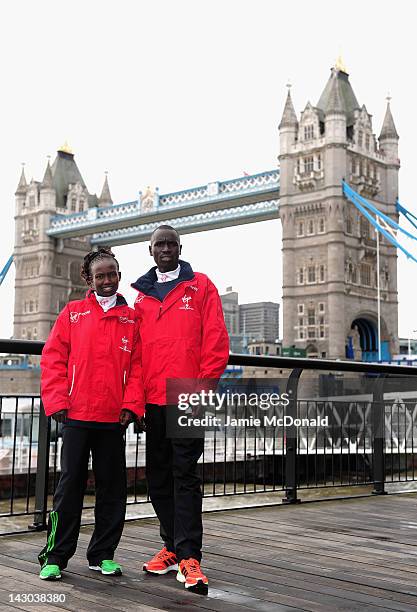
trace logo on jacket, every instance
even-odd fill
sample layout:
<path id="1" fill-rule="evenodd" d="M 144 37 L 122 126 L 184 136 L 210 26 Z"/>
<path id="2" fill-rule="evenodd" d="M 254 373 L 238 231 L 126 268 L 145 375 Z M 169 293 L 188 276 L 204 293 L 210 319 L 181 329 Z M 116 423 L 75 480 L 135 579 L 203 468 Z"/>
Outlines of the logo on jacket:
<path id="1" fill-rule="evenodd" d="M 191 298 L 193 297 L 184 295 L 182 298 L 182 300 L 184 304 L 184 306 L 182 306 L 178 309 L 187 310 L 194 310 L 194 309 L 191 305 L 190 307 L 189 301 L 193 299 Z"/>
<path id="2" fill-rule="evenodd" d="M 120 315 L 119 320 L 121 323 L 125 323 L 134 324 L 134 320 L 128 319 L 129 318 L 125 316 L 121 316 Z"/>
<path id="3" fill-rule="evenodd" d="M 79 321 L 80 317 L 80 316 L 84 316 L 90 314 L 90 310 L 83 312 L 73 312 L 75 311 L 70 312 L 70 322 L 72 323 L 76 323 Z"/>
<path id="4" fill-rule="evenodd" d="M 122 350 L 130 353 L 131 351 L 127 346 L 127 345 L 129 341 L 125 336 L 123 337 L 122 337 L 121 341 L 123 345 L 123 346 L 118 347 Z"/>

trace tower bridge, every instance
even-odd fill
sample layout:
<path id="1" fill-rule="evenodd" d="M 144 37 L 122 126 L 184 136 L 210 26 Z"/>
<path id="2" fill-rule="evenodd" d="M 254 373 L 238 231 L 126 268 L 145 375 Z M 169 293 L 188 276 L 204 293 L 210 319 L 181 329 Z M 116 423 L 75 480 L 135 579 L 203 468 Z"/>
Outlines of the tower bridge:
<path id="1" fill-rule="evenodd" d="M 279 169 L 265 172 L 222 182 L 212 182 L 207 185 L 176 192 L 160 195 L 157 190 L 148 189 L 135 201 L 112 206 L 92 207 L 83 212 L 67 215 L 62 213 L 52 217 L 47 235 L 54 238 L 68 238 L 80 236 L 91 236 L 91 244 L 119 245 L 148 240 L 153 230 L 162 223 L 174 224 L 182 234 L 278 218 L 279 198 Z"/>
<path id="2" fill-rule="evenodd" d="M 280 218 L 282 227 L 283 307 L 283 345 L 306 349 L 308 356 L 375 360 L 377 352 L 377 264 L 375 236 L 368 222 L 342 194 L 343 179 L 386 214 L 396 218 L 399 167 L 398 136 L 388 101 L 379 137 L 374 134 L 371 115 L 364 104 L 359 104 L 344 66 L 338 64 L 332 70 L 316 106 L 308 102 L 299 116 L 295 111 L 289 88 L 279 126 L 279 168 L 253 175 L 164 194 L 148 188 L 134 201 L 114 205 L 106 175 L 100 198 L 89 192 L 76 163 L 73 152 L 66 146 L 60 149 L 52 166 L 48 163 L 42 181 L 27 181 L 23 170 L 16 192 L 16 237 L 13 257 L 16 268 L 14 326 L 14 338 L 45 339 L 59 311 L 68 300 L 80 298 L 86 292 L 79 275 L 81 259 L 92 244 L 120 245 L 147 240 L 157 224 L 168 223 L 187 233 Z M 398 351 L 397 255 L 395 247 L 381 238 L 379 255 L 381 286 L 381 338 L 384 360 Z"/>

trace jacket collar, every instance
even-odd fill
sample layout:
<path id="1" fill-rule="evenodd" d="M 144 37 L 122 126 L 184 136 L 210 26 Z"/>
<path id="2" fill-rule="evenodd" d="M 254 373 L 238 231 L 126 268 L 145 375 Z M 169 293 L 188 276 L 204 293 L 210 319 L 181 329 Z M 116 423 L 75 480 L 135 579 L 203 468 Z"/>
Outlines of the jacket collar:
<path id="1" fill-rule="evenodd" d="M 154 266 L 144 275 L 138 278 L 136 282 L 131 284 L 132 287 L 137 290 L 140 291 L 146 295 L 155 295 L 155 290 L 153 286 L 157 279 L 156 270 L 157 266 Z M 195 276 L 191 266 L 189 263 L 181 260 L 179 260 L 180 267 L 180 273 L 178 279 L 179 283 L 184 281 L 193 280 Z"/>
<path id="2" fill-rule="evenodd" d="M 127 302 L 122 294 L 118 293 L 117 294 L 117 298 L 115 306 L 128 306 Z M 92 300 L 97 304 L 98 304 L 94 294 L 93 290 L 89 289 L 86 294 L 86 298 Z"/>

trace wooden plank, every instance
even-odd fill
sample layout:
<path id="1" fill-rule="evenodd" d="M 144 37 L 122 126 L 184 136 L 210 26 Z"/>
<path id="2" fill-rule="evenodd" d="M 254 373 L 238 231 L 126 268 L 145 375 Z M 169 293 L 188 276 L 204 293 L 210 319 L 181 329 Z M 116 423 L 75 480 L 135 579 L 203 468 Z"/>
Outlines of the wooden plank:
<path id="1" fill-rule="evenodd" d="M 255 544 L 259 543 L 272 549 L 275 547 L 283 549 L 299 550 L 305 552 L 309 552 L 313 554 L 323 548 L 317 538 L 312 541 L 303 535 L 290 537 L 283 532 L 280 533 L 279 541 L 275 541 L 271 539 L 272 533 L 268 533 L 266 529 L 258 528 L 259 536 L 246 537 L 245 542 Z M 412 566 L 412 561 L 416 561 L 414 553 L 407 555 L 407 548 L 398 552 L 390 551 L 385 551 L 379 555 L 374 549 L 361 546 L 361 553 L 363 549 L 365 554 L 358 556 L 351 552 L 351 550 L 358 550 L 357 543 L 350 540 L 343 546 L 347 553 L 346 558 L 359 562 L 366 562 L 367 559 L 372 559 L 373 565 L 377 565 L 380 559 L 384 560 L 390 556 L 408 571 L 417 572 L 417 563 Z M 219 535 L 224 538 L 226 534 L 235 532 L 237 537 L 241 537 L 242 533 L 236 523 L 227 521 L 227 525 L 223 530 L 218 529 Z M 336 546 L 335 544 L 327 543 L 326 556 L 336 556 L 340 559 L 340 546 Z M 411 564 L 404 564 L 397 559 L 403 559 L 405 555 L 410 560 Z M 245 525 L 253 531 L 249 519 Z M 323 541 L 324 545 L 326 545 L 326 540 Z M 270 536 L 264 538 L 265 534 Z M 368 557 L 365 553 L 369 553 Z"/>

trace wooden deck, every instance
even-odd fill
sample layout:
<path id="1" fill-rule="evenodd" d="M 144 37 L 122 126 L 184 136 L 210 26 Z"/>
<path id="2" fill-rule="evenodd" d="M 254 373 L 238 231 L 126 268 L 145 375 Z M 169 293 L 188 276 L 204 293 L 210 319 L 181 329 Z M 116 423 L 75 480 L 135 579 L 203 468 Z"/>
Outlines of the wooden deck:
<path id="1" fill-rule="evenodd" d="M 41 611 L 74 610 L 78 612 L 139 611 L 163 610 L 241 612 L 248 610 L 272 612 L 304 610 L 326 612 L 344 611 L 379 612 L 386 610 L 406 611 L 417 610 L 417 493 L 334 501 L 306 503 L 291 507 L 286 506 L 268 507 L 208 513 L 204 515 L 205 541 L 203 566 L 211 581 L 207 597 L 185 592 L 173 573 L 159 577 L 144 574 L 141 570 L 142 562 L 159 548 L 158 528 L 154 519 L 146 519 L 127 523 L 117 557 L 124 567 L 124 574 L 121 578 L 103 577 L 87 569 L 85 555 L 91 528 L 82 528 L 77 552 L 60 582 L 43 582 L 39 580 L 36 556 L 45 539 L 45 533 L 0 537 L 0 610 L 20 610 Z M 65 594 L 66 603 L 10 603 L 11 593 Z"/>

